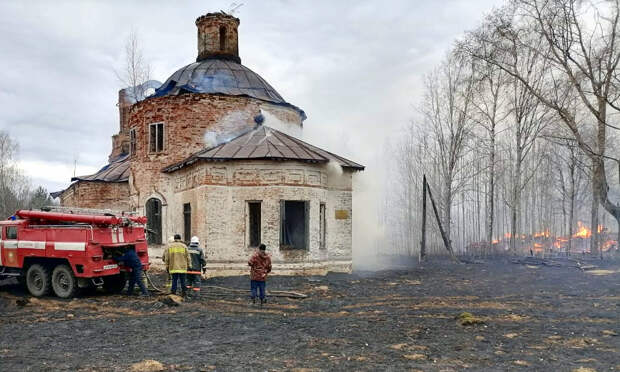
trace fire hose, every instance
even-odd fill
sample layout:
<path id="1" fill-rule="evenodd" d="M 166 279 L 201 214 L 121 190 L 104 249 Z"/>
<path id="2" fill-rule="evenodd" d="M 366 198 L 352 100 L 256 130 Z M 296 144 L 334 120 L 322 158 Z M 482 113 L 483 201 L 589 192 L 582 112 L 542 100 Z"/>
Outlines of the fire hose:
<path id="1" fill-rule="evenodd" d="M 268 296 L 273 297 L 283 297 L 297 299 L 304 299 L 308 297 L 307 295 L 301 293 L 289 291 L 276 290 L 274 291 L 268 291 Z M 246 294 L 249 292 L 246 290 L 238 289 L 218 286 L 210 285 L 206 285 L 201 288 L 209 288 L 217 290 L 226 293 L 238 295 L 239 294 Z M 155 285 L 150 277 L 145 270 L 144 274 L 147 280 L 150 285 L 156 292 L 165 294 L 165 291 L 161 290 Z"/>

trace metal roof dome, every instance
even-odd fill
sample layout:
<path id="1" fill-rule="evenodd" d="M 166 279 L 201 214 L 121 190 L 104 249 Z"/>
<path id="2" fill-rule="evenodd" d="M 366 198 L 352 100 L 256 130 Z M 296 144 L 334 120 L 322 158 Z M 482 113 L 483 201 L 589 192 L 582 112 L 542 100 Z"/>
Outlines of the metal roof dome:
<path id="1" fill-rule="evenodd" d="M 234 61 L 212 58 L 192 63 L 174 72 L 151 97 L 158 97 L 181 94 L 185 92 L 219 94 L 238 96 L 248 96 L 265 101 L 292 107 L 299 111 L 305 120 L 305 114 L 301 109 L 285 101 L 275 89 L 260 76 L 248 68 Z"/>

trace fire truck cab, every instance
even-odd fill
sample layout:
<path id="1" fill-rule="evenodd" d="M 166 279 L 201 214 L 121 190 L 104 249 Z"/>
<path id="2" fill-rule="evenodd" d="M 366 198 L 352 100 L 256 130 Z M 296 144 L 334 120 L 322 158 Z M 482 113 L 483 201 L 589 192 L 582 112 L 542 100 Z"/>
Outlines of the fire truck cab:
<path id="1" fill-rule="evenodd" d="M 125 277 L 124 272 L 129 270 L 112 259 L 131 249 L 135 250 L 145 270 L 149 267 L 148 251 L 144 226 L 147 218 L 107 211 L 53 207 L 48 207 L 40 211 L 24 210 L 17 211 L 9 220 L 0 221 L 0 278 L 15 277 L 26 286 L 29 292 L 35 297 L 46 296 L 51 290 L 60 298 L 74 297 L 80 288 L 92 288 L 100 286 L 111 292 L 118 292 L 125 287 Z"/>

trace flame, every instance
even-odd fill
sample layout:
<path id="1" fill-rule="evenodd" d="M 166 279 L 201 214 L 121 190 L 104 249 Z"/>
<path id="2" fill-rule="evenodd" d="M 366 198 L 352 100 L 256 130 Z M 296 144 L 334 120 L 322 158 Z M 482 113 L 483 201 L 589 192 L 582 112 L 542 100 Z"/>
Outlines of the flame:
<path id="1" fill-rule="evenodd" d="M 534 238 L 543 237 L 548 238 L 550 235 L 550 233 L 548 229 L 547 230 L 540 232 L 535 233 L 533 236 Z"/>
<path id="2" fill-rule="evenodd" d="M 573 236 L 573 238 L 589 238 L 591 235 L 591 230 L 584 226 L 582 222 L 580 221 L 578 221 L 578 225 L 579 229 L 578 230 Z"/>
<path id="3" fill-rule="evenodd" d="M 499 242 L 499 240 L 495 239 L 496 240 L 492 240 L 492 244 L 498 244 Z"/>
<path id="4" fill-rule="evenodd" d="M 598 225 L 597 230 L 598 233 L 600 233 L 606 230 L 606 228 L 602 225 Z"/>
<path id="5" fill-rule="evenodd" d="M 612 248 L 615 247 L 617 247 L 618 243 L 617 241 L 613 240 L 608 240 L 601 245 L 601 250 L 603 251 L 607 251 Z"/>
<path id="6" fill-rule="evenodd" d="M 504 237 L 508 239 L 510 239 L 512 235 L 510 234 L 512 233 L 505 233 Z"/>
<path id="7" fill-rule="evenodd" d="M 533 250 L 538 252 L 543 250 L 543 244 L 538 243 L 534 243 Z"/>

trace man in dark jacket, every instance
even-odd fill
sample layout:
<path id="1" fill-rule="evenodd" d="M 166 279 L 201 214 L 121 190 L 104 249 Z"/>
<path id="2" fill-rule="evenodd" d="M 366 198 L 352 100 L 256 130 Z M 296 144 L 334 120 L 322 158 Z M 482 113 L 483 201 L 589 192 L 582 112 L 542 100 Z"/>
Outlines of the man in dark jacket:
<path id="1" fill-rule="evenodd" d="M 127 295 L 132 295 L 136 283 L 140 286 L 141 292 L 143 296 L 149 296 L 149 293 L 146 288 L 142 279 L 142 263 L 133 248 L 131 248 L 126 250 L 124 254 L 120 256 L 114 257 L 112 258 L 119 263 L 123 262 L 124 266 L 131 269 L 131 272 L 127 291 Z"/>
<path id="2" fill-rule="evenodd" d="M 192 290 L 195 294 L 199 294 L 201 281 L 201 270 L 204 274 L 206 270 L 206 263 L 203 250 L 199 247 L 199 239 L 196 235 L 191 238 L 190 244 L 188 250 L 190 257 L 190 265 L 188 268 L 187 275 L 188 283 L 187 288 Z"/>
<path id="3" fill-rule="evenodd" d="M 251 268 L 250 277 L 251 275 L 251 294 L 252 302 L 255 303 L 257 295 L 257 289 L 258 289 L 261 305 L 266 302 L 265 295 L 265 291 L 267 274 L 271 272 L 272 267 L 270 258 L 266 253 L 266 247 L 264 244 L 260 244 L 258 251 L 254 253 L 248 262 L 248 264 Z"/>

